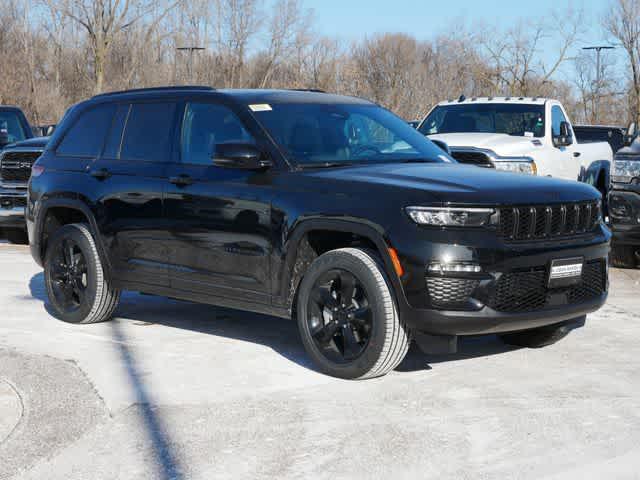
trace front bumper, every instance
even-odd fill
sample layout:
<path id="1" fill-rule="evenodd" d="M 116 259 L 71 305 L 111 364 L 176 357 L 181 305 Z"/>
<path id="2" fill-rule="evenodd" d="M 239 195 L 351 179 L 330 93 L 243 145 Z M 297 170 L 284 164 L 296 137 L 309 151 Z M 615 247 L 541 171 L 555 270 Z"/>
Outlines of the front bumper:
<path id="1" fill-rule="evenodd" d="M 0 189 L 0 228 L 26 228 L 25 219 L 26 191 L 18 191 L 7 189 Z"/>
<path id="2" fill-rule="evenodd" d="M 402 245 L 398 249 L 405 272 L 400 282 L 400 293 L 397 297 L 401 316 L 414 331 L 432 335 L 450 336 L 488 334 L 525 330 L 559 323 L 581 317 L 598 309 L 606 302 L 608 291 L 608 262 L 610 231 L 602 225 L 592 234 L 560 241 L 536 242 L 525 244 L 505 244 L 489 232 L 435 232 L 417 228 L 410 234 L 405 232 L 405 239 L 423 235 L 421 241 L 404 244 L 399 240 L 391 239 L 393 245 Z M 428 263 L 447 258 L 478 265 L 483 269 L 480 275 L 466 277 L 478 279 L 477 286 L 468 291 L 469 301 L 451 308 L 433 303 L 428 282 L 431 277 L 427 270 Z M 547 279 L 551 261 L 579 257 L 584 260 L 583 280 L 575 287 L 548 288 Z M 536 280 L 539 293 L 542 280 L 544 290 L 530 309 L 523 301 L 528 287 L 527 280 L 515 282 L 513 297 L 519 299 L 512 304 L 495 301 L 497 291 L 502 288 L 503 297 L 511 298 L 509 289 L 500 284 L 501 278 L 505 280 L 518 275 L 528 275 L 531 271 Z M 590 288 L 593 276 L 588 276 L 587 271 L 596 272 L 600 281 L 599 288 Z M 456 274 L 445 274 L 442 278 L 456 278 Z"/>
<path id="3" fill-rule="evenodd" d="M 610 221 L 613 236 L 612 242 L 616 244 L 621 244 L 640 246 L 640 186 L 634 185 L 629 185 L 621 186 L 615 185 L 609 194 L 608 200 Z"/>

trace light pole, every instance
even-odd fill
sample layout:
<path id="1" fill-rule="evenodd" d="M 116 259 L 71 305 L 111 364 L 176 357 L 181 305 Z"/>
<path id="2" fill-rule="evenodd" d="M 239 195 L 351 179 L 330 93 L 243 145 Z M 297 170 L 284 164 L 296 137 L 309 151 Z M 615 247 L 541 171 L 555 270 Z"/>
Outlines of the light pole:
<path id="1" fill-rule="evenodd" d="M 596 50 L 596 83 L 594 105 L 594 121 L 597 122 L 599 111 L 600 90 L 601 82 L 601 51 L 615 49 L 615 47 L 606 45 L 599 45 L 595 46 L 590 46 L 581 48 L 584 50 Z"/>
<path id="2" fill-rule="evenodd" d="M 191 46 L 185 47 L 177 47 L 176 50 L 179 51 L 189 51 L 188 68 L 188 72 L 189 80 L 192 84 L 194 83 L 193 76 L 193 68 L 194 52 L 199 51 L 205 50 L 205 47 Z"/>

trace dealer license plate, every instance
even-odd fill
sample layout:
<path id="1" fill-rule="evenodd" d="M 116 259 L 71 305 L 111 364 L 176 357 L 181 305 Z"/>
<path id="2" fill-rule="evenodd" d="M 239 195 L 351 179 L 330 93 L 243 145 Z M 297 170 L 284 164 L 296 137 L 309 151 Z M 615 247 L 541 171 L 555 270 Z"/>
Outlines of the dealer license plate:
<path id="1" fill-rule="evenodd" d="M 549 288 L 560 288 L 581 283 L 582 279 L 582 272 L 584 263 L 584 259 L 580 256 L 575 258 L 557 259 L 552 261 L 550 267 L 548 283 Z"/>

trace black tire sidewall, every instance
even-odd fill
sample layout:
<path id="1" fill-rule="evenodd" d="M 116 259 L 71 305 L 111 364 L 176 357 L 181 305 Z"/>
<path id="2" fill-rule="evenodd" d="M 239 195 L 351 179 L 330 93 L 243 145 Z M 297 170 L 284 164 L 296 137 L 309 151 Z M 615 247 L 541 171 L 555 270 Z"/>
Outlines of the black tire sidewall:
<path id="1" fill-rule="evenodd" d="M 49 300 L 49 304 L 58 319 L 71 323 L 81 323 L 89 316 L 95 303 L 98 288 L 97 281 L 98 277 L 99 259 L 94 256 L 94 248 L 90 241 L 82 231 L 73 225 L 66 225 L 57 230 L 49 241 L 45 255 L 44 270 L 45 285 Z M 87 267 L 87 284 L 85 300 L 81 306 L 76 310 L 72 312 L 66 312 L 57 302 L 51 284 L 50 268 L 55 250 L 60 247 L 61 242 L 67 238 L 73 240 L 75 244 L 79 247 L 85 259 Z"/>
<path id="2" fill-rule="evenodd" d="M 384 307 L 385 297 L 385 292 L 381 291 L 374 275 L 370 268 L 358 258 L 343 251 L 332 251 L 321 256 L 314 262 L 305 274 L 300 285 L 297 306 L 297 320 L 303 344 L 307 352 L 322 372 L 339 378 L 353 379 L 361 377 L 370 371 L 381 356 L 385 343 L 387 331 L 387 323 L 391 320 L 386 318 L 387 312 Z M 364 288 L 371 307 L 373 320 L 371 336 L 364 352 L 352 362 L 344 364 L 338 364 L 330 361 L 319 351 L 311 335 L 307 319 L 308 313 L 308 301 L 315 282 L 319 276 L 332 269 L 342 269 L 354 275 Z M 375 258 L 371 257 L 374 262 L 379 265 Z"/>

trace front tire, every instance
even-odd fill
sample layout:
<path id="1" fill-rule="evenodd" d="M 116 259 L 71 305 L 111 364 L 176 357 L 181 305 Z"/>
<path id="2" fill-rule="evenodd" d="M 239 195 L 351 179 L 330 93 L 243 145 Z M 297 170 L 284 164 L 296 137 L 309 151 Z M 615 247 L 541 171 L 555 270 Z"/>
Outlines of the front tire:
<path id="1" fill-rule="evenodd" d="M 509 345 L 528 348 L 542 348 L 553 344 L 559 341 L 568 335 L 575 327 L 584 325 L 586 315 L 560 324 L 551 325 L 534 329 L 519 332 L 507 333 L 499 335 L 502 341 Z"/>
<path id="2" fill-rule="evenodd" d="M 363 250 L 354 248 L 344 248 L 325 253 L 316 259 L 309 268 L 300 284 L 297 303 L 297 320 L 304 346 L 309 355 L 321 371 L 331 376 L 348 379 L 366 379 L 381 376 L 396 368 L 406 355 L 411 341 L 410 331 L 399 316 L 390 287 L 379 261 L 375 255 Z"/>
<path id="3" fill-rule="evenodd" d="M 59 319 L 69 323 L 84 324 L 102 322 L 110 319 L 119 301 L 120 292 L 111 286 L 105 275 L 94 239 L 87 225 L 83 224 L 70 224 L 62 227 L 54 233 L 48 242 L 44 264 L 45 285 L 52 310 Z"/>

